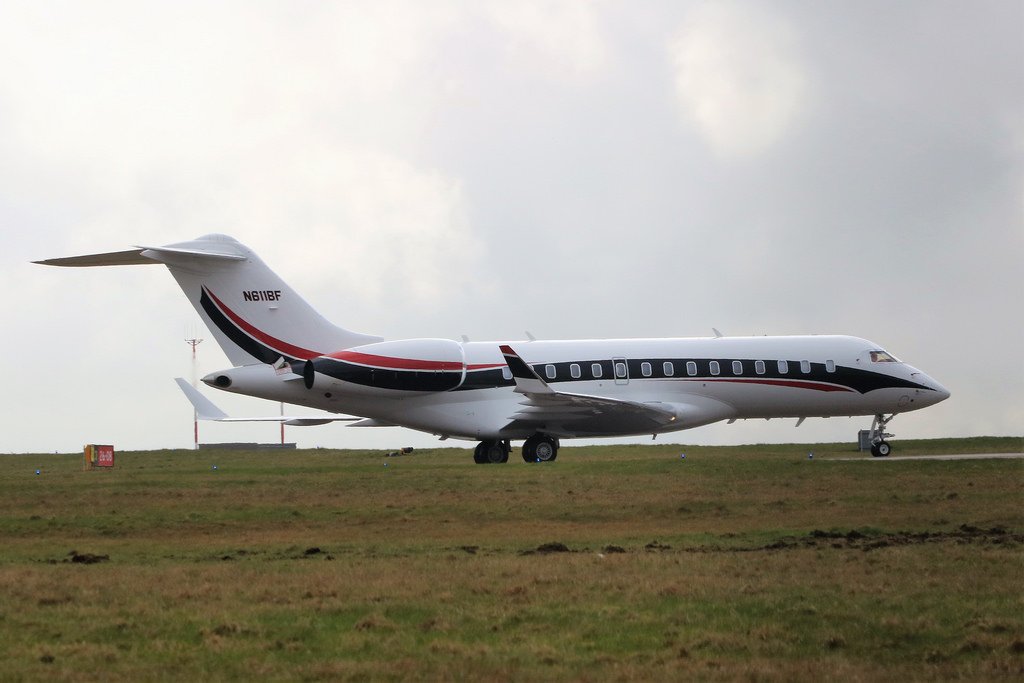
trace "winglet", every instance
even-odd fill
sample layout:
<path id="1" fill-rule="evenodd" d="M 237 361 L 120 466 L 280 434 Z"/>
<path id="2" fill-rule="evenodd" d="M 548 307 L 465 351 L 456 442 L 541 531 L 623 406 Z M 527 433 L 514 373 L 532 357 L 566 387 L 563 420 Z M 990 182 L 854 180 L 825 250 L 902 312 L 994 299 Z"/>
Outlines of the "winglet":
<path id="1" fill-rule="evenodd" d="M 199 419 L 208 420 L 221 420 L 229 416 L 225 413 L 182 378 L 175 378 L 175 381 L 193 406 Z"/>
<path id="2" fill-rule="evenodd" d="M 556 393 L 509 345 L 500 345 L 500 349 L 516 383 L 515 392 L 525 394 L 552 394 Z"/>

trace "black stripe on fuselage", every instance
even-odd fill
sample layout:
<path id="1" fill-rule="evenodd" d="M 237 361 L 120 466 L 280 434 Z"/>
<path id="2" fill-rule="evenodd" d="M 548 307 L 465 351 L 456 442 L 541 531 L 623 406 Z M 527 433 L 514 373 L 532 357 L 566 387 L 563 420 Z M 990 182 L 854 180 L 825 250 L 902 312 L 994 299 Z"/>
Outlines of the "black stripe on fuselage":
<path id="1" fill-rule="evenodd" d="M 411 370 L 376 367 L 352 363 L 331 358 L 319 358 L 312 361 L 315 371 L 342 381 L 363 386 L 400 391 L 440 392 L 455 389 L 462 379 L 462 371 Z"/>
<path id="2" fill-rule="evenodd" d="M 222 333 L 226 335 L 232 342 L 259 361 L 264 363 L 273 364 L 283 357 L 289 362 L 296 360 L 283 355 L 251 337 L 239 328 L 221 311 L 211 299 L 204 288 L 201 292 L 200 302 L 204 310 L 210 319 Z"/>
<path id="3" fill-rule="evenodd" d="M 864 394 L 878 389 L 899 388 L 932 389 L 924 385 L 888 375 L 860 369 L 837 366 L 834 372 L 828 372 L 823 363 L 810 363 L 810 372 L 800 372 L 800 360 L 788 360 L 788 373 L 779 373 L 776 360 L 765 360 L 765 372 L 759 375 L 755 370 L 755 360 L 745 359 L 657 358 L 659 359 L 626 359 L 629 381 L 656 380 L 687 381 L 724 381 L 733 380 L 749 382 L 765 381 L 773 383 L 804 383 L 821 385 L 821 390 L 839 390 Z M 375 368 L 332 360 L 319 360 L 315 361 L 317 371 L 340 380 L 364 386 L 405 391 L 437 392 L 450 390 L 463 391 L 515 386 L 514 378 L 505 379 L 503 367 L 467 371 L 463 383 L 459 385 L 461 371 L 424 371 Z M 614 362 L 608 358 L 594 360 L 528 364 L 537 375 L 552 385 L 600 380 L 614 382 Z M 732 364 L 736 359 L 742 363 L 742 373 L 734 374 Z M 696 363 L 696 374 L 688 375 L 686 366 L 688 362 Z M 719 375 L 711 374 L 711 361 L 719 362 Z M 643 363 L 651 363 L 651 375 L 644 376 L 642 370 Z M 549 378 L 546 371 L 548 364 L 555 367 L 555 378 Z M 571 376 L 571 365 L 579 366 L 580 377 Z M 667 375 L 664 365 L 672 362 L 673 372 Z M 600 366 L 600 376 L 594 373 L 594 366 Z"/>

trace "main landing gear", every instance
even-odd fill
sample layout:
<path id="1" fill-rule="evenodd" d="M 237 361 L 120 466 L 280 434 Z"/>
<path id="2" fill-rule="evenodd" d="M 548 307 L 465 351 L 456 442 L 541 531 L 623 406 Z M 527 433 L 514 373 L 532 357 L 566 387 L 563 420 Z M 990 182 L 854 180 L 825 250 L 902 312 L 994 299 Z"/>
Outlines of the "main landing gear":
<path id="1" fill-rule="evenodd" d="M 551 462 L 556 459 L 559 446 L 558 439 L 542 434 L 536 434 L 525 441 L 522 450 L 522 456 L 525 462 L 531 463 L 542 462 Z M 474 450 L 474 463 L 481 464 L 505 463 L 508 459 L 511 448 L 509 441 L 487 440 L 479 443 Z"/>
<path id="2" fill-rule="evenodd" d="M 490 464 L 503 463 L 507 462 L 511 448 L 508 441 L 497 441 L 489 440 L 480 442 L 476 447 L 474 453 L 474 462 L 478 464 Z"/>
<path id="3" fill-rule="evenodd" d="M 538 462 L 551 462 L 556 459 L 559 446 L 558 441 L 552 437 L 541 434 L 536 434 L 526 440 L 522 449 L 522 456 L 525 462 L 531 463 Z"/>
<path id="4" fill-rule="evenodd" d="M 883 414 L 879 414 L 874 417 L 872 424 L 870 438 L 872 457 L 886 457 L 890 455 L 891 451 L 891 445 L 884 439 L 891 438 L 894 434 L 884 432 L 886 425 L 895 417 L 895 413 L 886 418 Z"/>

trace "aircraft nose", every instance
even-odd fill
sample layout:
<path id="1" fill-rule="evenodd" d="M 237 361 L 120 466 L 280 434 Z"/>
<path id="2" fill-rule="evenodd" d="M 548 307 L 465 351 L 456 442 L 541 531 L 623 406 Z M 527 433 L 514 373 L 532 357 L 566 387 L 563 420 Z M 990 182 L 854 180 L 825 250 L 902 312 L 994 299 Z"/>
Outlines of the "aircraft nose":
<path id="1" fill-rule="evenodd" d="M 915 400 L 920 408 L 934 405 L 945 400 L 950 397 L 951 393 L 946 387 L 925 373 L 915 368 L 910 367 L 910 379 L 922 387 L 915 390 Z"/>
<path id="2" fill-rule="evenodd" d="M 926 383 L 925 384 L 932 389 L 931 395 L 928 397 L 930 404 L 935 404 L 945 400 L 951 396 L 951 392 L 941 384 L 928 376 Z"/>

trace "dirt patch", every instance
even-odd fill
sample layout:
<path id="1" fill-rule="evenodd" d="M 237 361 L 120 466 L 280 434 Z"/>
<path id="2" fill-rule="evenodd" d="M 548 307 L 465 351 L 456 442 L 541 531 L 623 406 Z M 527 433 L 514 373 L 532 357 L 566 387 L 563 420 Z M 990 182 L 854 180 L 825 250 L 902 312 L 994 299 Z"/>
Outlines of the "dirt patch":
<path id="1" fill-rule="evenodd" d="M 865 533 L 855 530 L 845 532 L 833 531 L 813 530 L 803 537 L 785 537 L 765 546 L 747 550 L 779 550 L 784 549 L 828 546 L 837 549 L 851 548 L 869 551 L 888 547 L 914 545 L 933 543 L 984 544 L 1013 546 L 1024 544 L 1024 534 L 1014 532 L 1002 526 L 985 528 L 964 524 L 954 530 L 933 532 L 915 532 L 903 531 L 883 533 Z"/>
<path id="2" fill-rule="evenodd" d="M 803 536 L 789 536 L 780 538 L 766 545 L 749 547 L 724 546 L 715 544 L 685 547 L 676 552 L 693 553 L 732 552 L 752 552 L 812 548 L 853 549 L 868 551 L 889 547 L 937 543 L 980 544 L 1003 545 L 1010 547 L 1024 545 L 1024 534 L 999 526 L 985 528 L 964 524 L 954 530 L 934 532 L 917 532 L 903 531 L 891 532 L 851 530 L 845 531 L 815 529 Z M 546 544 L 535 550 L 522 551 L 522 555 L 556 552 L 572 552 L 562 544 Z M 644 552 L 672 552 L 672 546 L 654 540 L 643 547 Z M 600 551 L 607 554 L 632 552 L 619 546 L 607 545 Z M 720 538 L 727 539 L 735 538 L 736 534 L 725 534 Z"/>
<path id="3" fill-rule="evenodd" d="M 58 606 L 70 603 L 74 600 L 71 596 L 65 595 L 63 596 L 57 596 L 40 598 L 37 603 L 40 607 Z"/>
<path id="4" fill-rule="evenodd" d="M 542 544 L 535 549 L 522 551 L 520 555 L 564 553 L 572 552 L 569 547 L 562 543 L 558 542 L 550 542 Z"/>
<path id="5" fill-rule="evenodd" d="M 94 564 L 107 561 L 110 559 L 108 555 L 101 555 L 86 553 L 79 553 L 75 550 L 72 550 L 68 555 L 69 557 L 68 561 L 72 563 L 87 564 Z"/>

